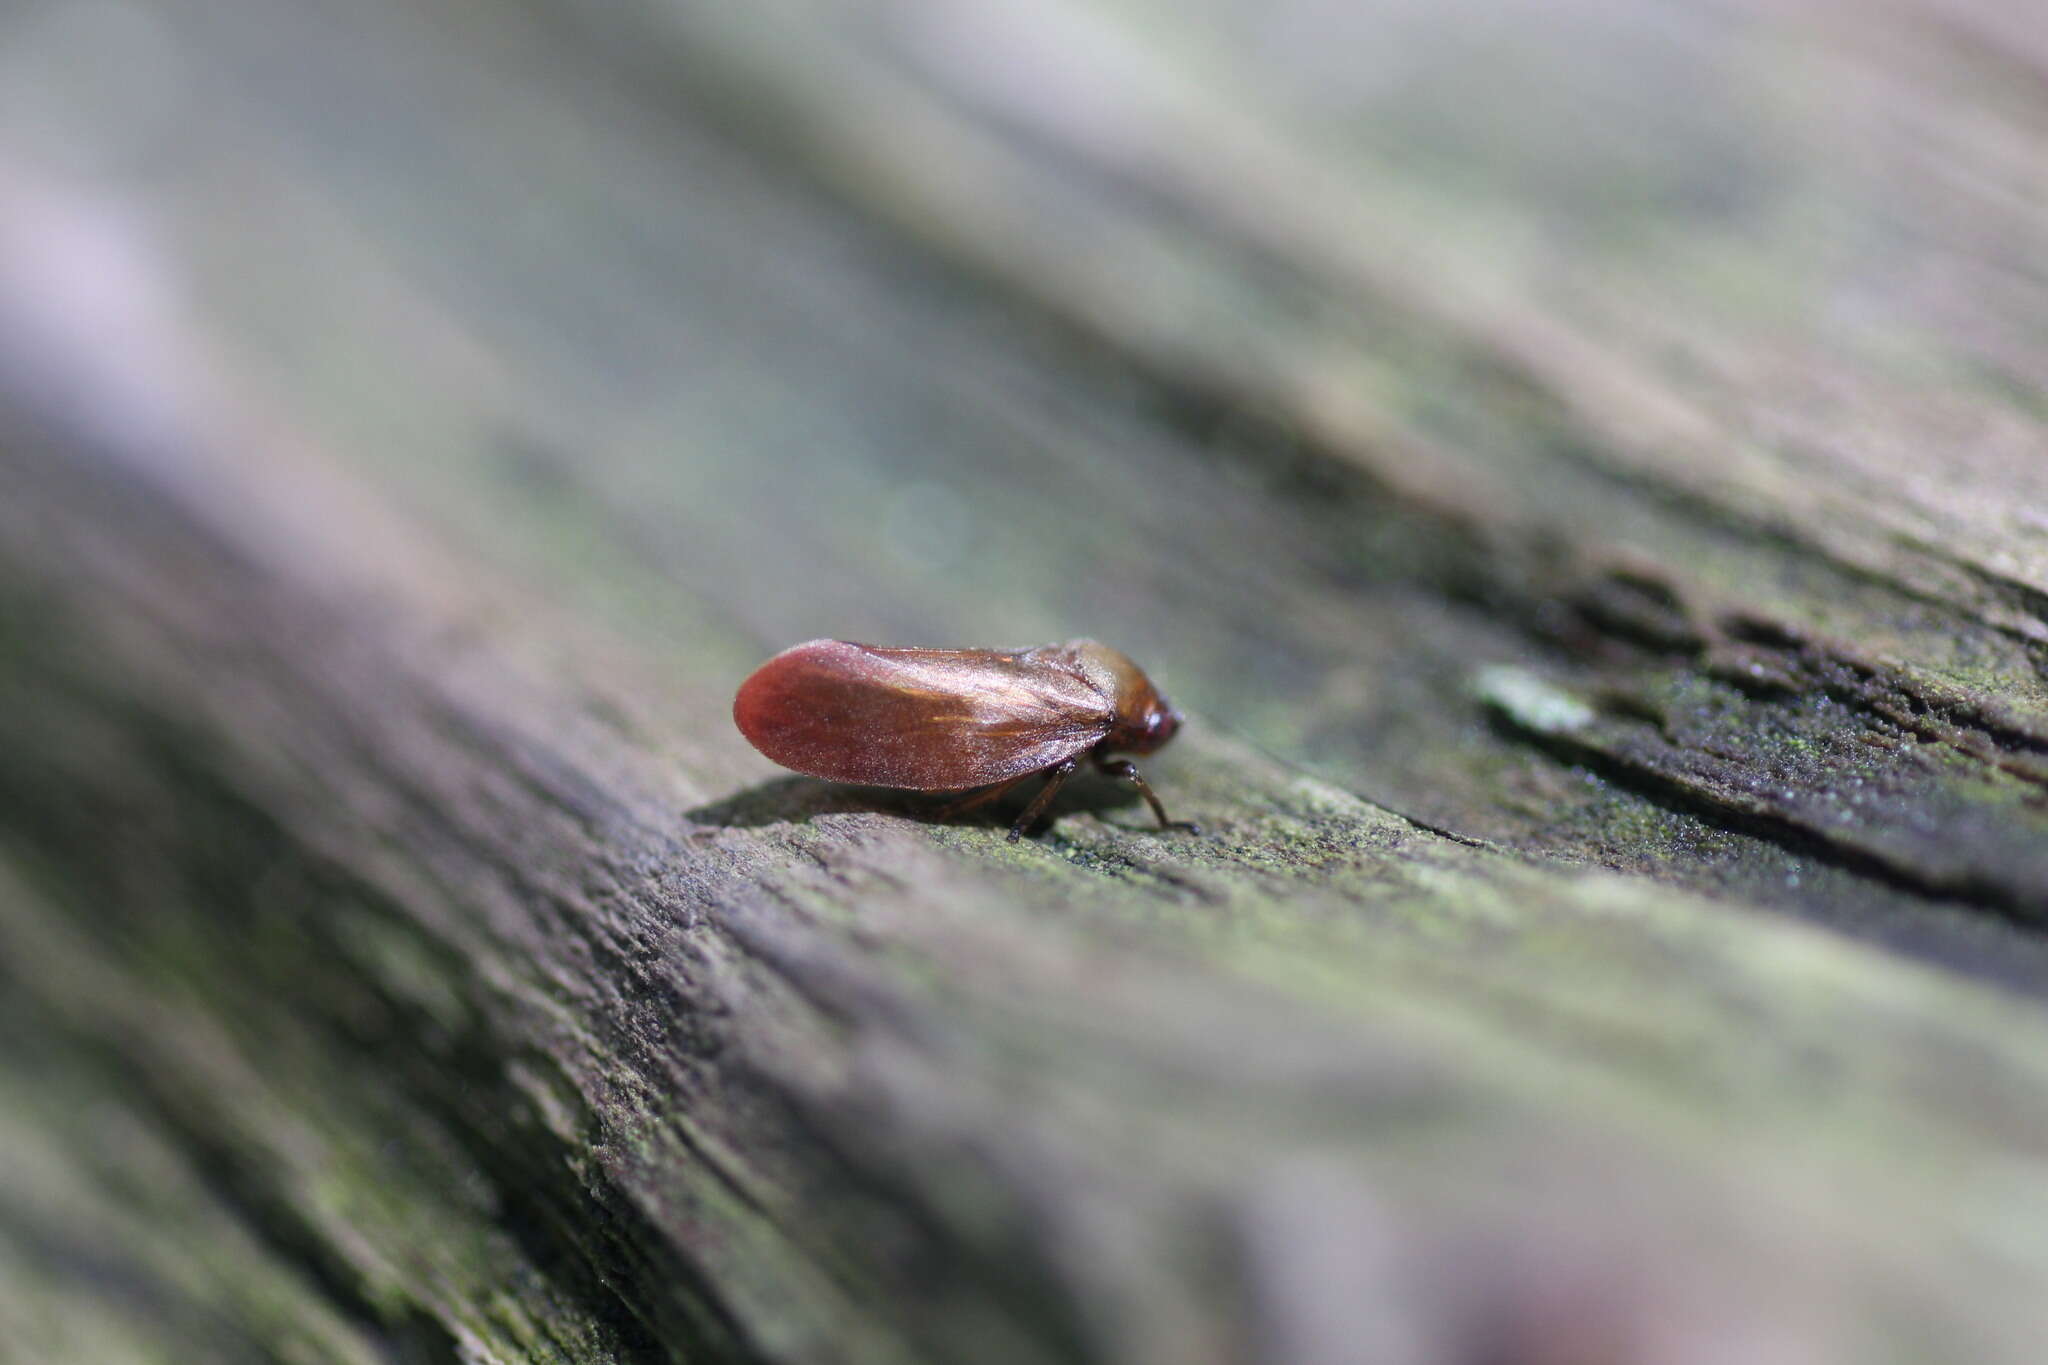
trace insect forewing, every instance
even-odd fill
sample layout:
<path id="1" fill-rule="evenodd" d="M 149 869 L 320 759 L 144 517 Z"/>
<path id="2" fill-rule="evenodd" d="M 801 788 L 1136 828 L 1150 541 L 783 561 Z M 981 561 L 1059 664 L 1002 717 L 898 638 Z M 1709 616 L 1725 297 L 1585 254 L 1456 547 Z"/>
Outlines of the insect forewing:
<path id="1" fill-rule="evenodd" d="M 767 662 L 743 684 L 735 700 L 734 717 L 743 734 L 767 757 L 793 770 L 832 780 L 931 790 L 957 790 L 999 782 L 1051 766 L 1100 742 L 1111 726 L 1113 701 L 1053 651 L 894 649 L 821 639 L 793 647 Z"/>

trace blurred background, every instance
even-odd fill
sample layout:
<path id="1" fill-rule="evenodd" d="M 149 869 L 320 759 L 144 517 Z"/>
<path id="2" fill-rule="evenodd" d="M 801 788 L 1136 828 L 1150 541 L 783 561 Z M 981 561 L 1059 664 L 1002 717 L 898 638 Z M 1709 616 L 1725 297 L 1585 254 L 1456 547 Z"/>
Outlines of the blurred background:
<path id="1" fill-rule="evenodd" d="M 1745 594 L 1778 571 L 1768 544 L 1716 535 L 1715 521 L 1816 541 L 1858 573 L 1909 537 L 1997 541 L 2041 559 L 2034 461 L 2044 364 L 2044 27 L 2026 8 L 1958 0 L 1885 3 L 988 3 L 499 5 L 25 0 L 0 15 L 0 171 L 7 376 L 113 426 L 230 424 L 238 435 L 181 437 L 228 459 L 283 440 L 354 471 L 478 548 L 727 670 L 814 635 L 991 644 L 1094 634 L 1119 641 L 1196 706 L 1292 760 L 1429 805 L 1429 781 L 1400 778 L 1448 739 L 1435 698 L 1466 680 L 1488 605 L 1517 588 L 1500 546 L 1695 561 L 1714 586 Z M 1988 462 L 2013 483 L 1976 505 L 1953 484 Z M 1421 657 L 1389 670 L 1387 641 Z"/>
<path id="2" fill-rule="evenodd" d="M 1617 578 L 1634 614 L 1698 593 L 1911 659 L 1956 680 L 2024 676 L 2048 554 L 2041 398 L 2048 373 L 2047 24 L 1992 0 L 1149 4 L 1138 1 L 550 5 L 44 1 L 7 7 L 0 84 L 1 378 L 91 424 L 200 501 L 259 467 L 280 501 L 315 522 L 338 473 L 577 612 L 620 629 L 715 695 L 786 643 L 822 635 L 900 643 L 1017 644 L 1090 634 L 1117 642 L 1214 727 L 1405 811 L 1488 835 L 1579 850 L 1594 829 L 1666 814 L 1524 766 L 1463 703 L 1488 662 L 1586 658 L 1585 582 Z M 1794 903 L 1814 898 L 1768 856 L 1714 873 Z M 1964 647 L 1927 601 L 1956 601 L 2005 644 Z"/>
<path id="3" fill-rule="evenodd" d="M 1346 792 L 1471 841 L 1812 921 L 2036 1018 L 2047 987 L 2048 479 L 2048 12 L 2013 0 L 748 0 L 151 0 L 6 0 L 0 18 L 0 645 L 14 718 L 0 723 L 0 846 L 91 859 L 90 819 L 51 796 L 130 761 L 59 733 L 33 702 L 53 639 L 150 695 L 116 644 L 147 634 L 94 597 L 117 547 L 44 557 L 44 506 L 85 506 L 125 533 L 167 507 L 240 567 L 363 629 L 455 656 L 476 640 L 647 699 L 608 724 L 674 769 L 678 808 L 794 821 L 839 799 L 774 779 L 726 723 L 731 688 L 775 650 L 817 636 L 918 645 L 1028 645 L 1089 634 L 1128 651 L 1196 721 L 1153 781 L 1213 826 L 1268 818 L 1271 793 Z M 138 619 L 225 616 L 215 558 L 181 542 L 144 571 Z M 181 661 L 225 680 L 209 704 L 232 718 L 263 650 L 318 659 L 324 614 Z M 1599 1303 L 1519 1357 L 1562 1365 L 1649 1358 L 1602 1340 Z M 1980 1189 L 1991 1259 L 2038 1267 L 2038 1228 Z M 2005 1174 L 2039 1211 L 2041 1153 L 2017 1103 L 1983 1121 L 2027 1154 Z M 1959 1110 L 1997 1110 L 1987 1073 L 1960 1067 Z M 1325 1365 L 1326 1331 L 1283 1358 Z M 1340 840 L 1317 869 L 1362 857 Z"/>

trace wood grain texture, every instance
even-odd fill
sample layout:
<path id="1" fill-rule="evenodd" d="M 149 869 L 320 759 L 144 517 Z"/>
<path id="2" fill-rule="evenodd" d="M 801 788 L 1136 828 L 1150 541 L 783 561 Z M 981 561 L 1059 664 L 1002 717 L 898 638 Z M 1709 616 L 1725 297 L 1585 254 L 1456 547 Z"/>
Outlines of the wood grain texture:
<path id="1" fill-rule="evenodd" d="M 2028 22 L 1955 0 L 1839 6 L 1040 4 L 605 6 L 167 0 L 147 10 L 46 0 L 0 25 L 0 1027 L 0 1338 L 38 1360 L 1494 1362 L 2033 1361 L 2048 1332 L 2048 487 L 2048 282 L 2040 277 L 2048 90 Z M 1206 836 L 1160 835 L 1127 791 L 1081 782 L 1042 842 L 771 769 L 729 725 L 738 680 L 791 639 L 1038 641 L 1086 632 L 1130 650 L 1191 717 L 1153 775 Z"/>

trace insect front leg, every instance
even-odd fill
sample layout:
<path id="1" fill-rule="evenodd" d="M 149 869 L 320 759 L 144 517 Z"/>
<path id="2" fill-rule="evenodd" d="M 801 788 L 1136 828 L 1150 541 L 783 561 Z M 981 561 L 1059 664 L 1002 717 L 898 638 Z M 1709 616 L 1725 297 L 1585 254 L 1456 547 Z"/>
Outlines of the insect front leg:
<path id="1" fill-rule="evenodd" d="M 1193 833 L 1200 833 L 1199 826 L 1192 822 L 1170 820 L 1159 798 L 1133 763 L 1126 759 L 1109 760 L 1096 754 L 1094 761 L 1099 771 L 1108 776 L 1127 778 L 1132 781 L 1152 810 L 1162 829 L 1181 828 Z"/>
<path id="2" fill-rule="evenodd" d="M 1070 758 L 1046 770 L 1046 782 L 1011 828 L 1007 838 L 1014 843 L 1037 821 L 1059 790 L 1078 768 L 1078 759 Z"/>

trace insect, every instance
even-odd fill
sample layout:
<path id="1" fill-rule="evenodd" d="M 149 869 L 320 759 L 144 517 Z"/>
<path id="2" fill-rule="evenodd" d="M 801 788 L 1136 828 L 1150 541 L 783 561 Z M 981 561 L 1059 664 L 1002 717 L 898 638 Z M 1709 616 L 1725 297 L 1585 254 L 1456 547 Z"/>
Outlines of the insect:
<path id="1" fill-rule="evenodd" d="M 1027 650 L 887 648 L 836 640 L 816 640 L 794 646 L 766 662 L 740 686 L 734 702 L 734 722 L 760 752 L 788 769 L 831 780 L 919 790 L 969 793 L 941 813 L 948 818 L 992 801 L 1034 774 L 1047 781 L 1009 830 L 1012 842 L 1034 824 L 1085 756 L 1103 773 L 1132 780 L 1164 829 L 1174 827 L 1157 796 L 1132 762 L 1108 757 L 1113 751 L 1148 755 L 1174 737 L 1183 719 L 1128 656 L 1094 640 L 1081 639 Z"/>

